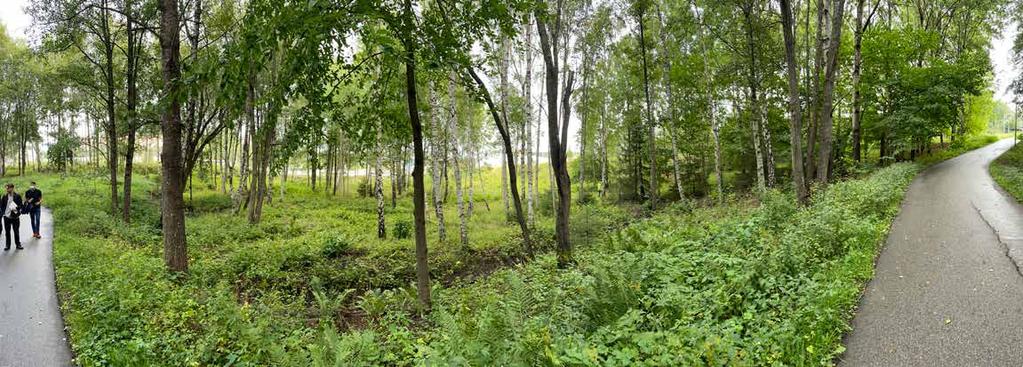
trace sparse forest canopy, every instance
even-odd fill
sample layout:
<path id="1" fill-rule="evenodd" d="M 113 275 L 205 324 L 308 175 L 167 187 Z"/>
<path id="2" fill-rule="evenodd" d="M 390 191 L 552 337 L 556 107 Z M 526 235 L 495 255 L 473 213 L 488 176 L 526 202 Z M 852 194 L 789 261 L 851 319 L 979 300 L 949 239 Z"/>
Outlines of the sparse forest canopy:
<path id="1" fill-rule="evenodd" d="M 29 0 L 34 39 L 16 41 L 0 31 L 0 175 L 48 174 L 59 230 L 55 257 L 73 346 L 82 366 L 134 364 L 211 365 L 467 364 L 471 365 L 608 364 L 826 364 L 839 352 L 841 332 L 868 269 L 838 262 L 869 258 L 916 167 L 902 162 L 943 158 L 1010 129 L 1015 106 L 994 99 L 988 46 L 1013 19 L 1023 28 L 1023 3 L 1006 0 L 506 0 Z M 819 234 L 806 223 L 837 229 L 841 220 L 857 223 L 855 233 Z M 714 291 L 742 288 L 742 300 L 716 297 Z M 798 305 L 808 305 L 826 320 L 815 325 Z M 1023 65 L 1023 32 L 1015 42 L 1014 62 Z M 846 292 L 828 303 L 825 288 Z M 805 246 L 791 236 L 813 236 Z M 1023 78 L 1011 85 L 1023 96 Z"/>

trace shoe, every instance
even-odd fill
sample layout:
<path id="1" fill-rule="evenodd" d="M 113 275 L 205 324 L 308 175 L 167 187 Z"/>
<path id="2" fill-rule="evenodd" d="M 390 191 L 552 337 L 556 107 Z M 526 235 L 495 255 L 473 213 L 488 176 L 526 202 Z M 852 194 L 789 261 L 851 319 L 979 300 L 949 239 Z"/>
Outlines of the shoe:
<path id="1" fill-rule="evenodd" d="M 19 245 L 15 248 L 18 250 L 22 250 L 25 248 Z"/>
<path id="2" fill-rule="evenodd" d="M 6 247 L 5 246 L 4 251 L 9 251 L 10 249 L 10 247 Z"/>

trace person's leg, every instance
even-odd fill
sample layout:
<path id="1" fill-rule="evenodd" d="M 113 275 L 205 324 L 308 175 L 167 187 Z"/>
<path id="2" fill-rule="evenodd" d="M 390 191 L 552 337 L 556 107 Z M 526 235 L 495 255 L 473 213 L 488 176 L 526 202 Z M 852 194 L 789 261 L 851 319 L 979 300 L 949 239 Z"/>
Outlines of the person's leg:
<path id="1" fill-rule="evenodd" d="M 30 215 L 31 225 L 34 235 L 38 237 L 40 233 L 40 222 L 41 210 L 39 206 L 36 206 L 31 210 Z"/>
<path id="2" fill-rule="evenodd" d="M 11 223 L 9 219 L 5 217 L 5 218 L 2 219 L 5 231 L 5 251 L 10 249 L 11 245 Z"/>
<path id="3" fill-rule="evenodd" d="M 20 240 L 20 236 L 19 232 L 20 226 L 20 222 L 19 218 L 15 217 L 15 218 L 11 219 L 13 229 L 9 230 L 13 232 L 13 234 L 15 241 L 16 247 L 20 250 L 22 247 Z"/>

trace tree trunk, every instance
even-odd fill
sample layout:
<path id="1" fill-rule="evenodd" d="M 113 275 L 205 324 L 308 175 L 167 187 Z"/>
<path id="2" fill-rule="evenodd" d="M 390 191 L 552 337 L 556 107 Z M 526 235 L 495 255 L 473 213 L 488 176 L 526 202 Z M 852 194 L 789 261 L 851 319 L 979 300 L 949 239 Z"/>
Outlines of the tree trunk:
<path id="1" fill-rule="evenodd" d="M 436 101 L 432 86 L 429 91 L 429 101 L 431 108 L 428 116 L 432 138 L 432 142 L 431 147 L 432 153 L 431 175 L 434 212 L 437 219 L 438 231 L 438 242 L 442 243 L 446 242 L 446 229 L 443 208 L 443 199 L 441 189 L 442 182 L 441 169 L 443 150 L 443 138 L 440 132 L 441 128 L 436 111 L 440 111 Z"/>
<path id="2" fill-rule="evenodd" d="M 162 197 L 161 214 L 163 230 L 164 254 L 165 263 L 169 270 L 177 272 L 185 272 L 188 268 L 183 195 L 181 130 L 179 93 L 180 81 L 180 67 L 179 63 L 180 51 L 178 0 L 160 0 L 161 21 L 160 34 L 160 44 L 162 56 L 164 96 L 170 99 L 163 112 L 161 127 L 162 136 L 161 167 L 162 171 L 161 188 Z"/>
<path id="3" fill-rule="evenodd" d="M 570 178 L 567 171 L 565 151 L 559 138 L 558 103 L 558 82 L 557 45 L 551 43 L 552 38 L 557 41 L 557 32 L 553 38 L 549 36 L 544 14 L 540 10 L 536 10 L 535 18 L 545 65 L 545 85 L 548 109 L 548 137 L 551 168 L 553 172 L 558 195 L 555 230 L 557 247 L 558 266 L 562 268 L 566 267 L 573 263 L 572 250 L 569 235 L 569 219 L 571 200 L 571 193 Z M 563 98 L 564 103 L 570 100 L 572 73 L 569 73 Z M 567 117 L 569 106 L 564 106 L 563 114 Z M 561 122 L 567 126 L 567 119 Z M 560 14 L 559 19 L 556 24 L 560 23 Z"/>
<path id="4" fill-rule="evenodd" d="M 834 0 L 833 5 L 833 16 L 827 64 L 825 74 L 821 124 L 821 136 L 817 180 L 826 185 L 831 173 L 833 130 L 833 108 L 834 90 L 837 78 L 838 56 L 841 38 L 845 0 Z"/>
<path id="5" fill-rule="evenodd" d="M 773 153 L 770 153 L 770 141 L 763 139 L 770 134 L 764 132 L 767 128 L 763 114 L 763 109 L 759 100 L 758 90 L 760 81 L 757 75 L 756 41 L 753 21 L 756 14 L 756 4 L 750 2 L 742 5 L 742 9 L 746 27 L 747 50 L 749 59 L 747 79 L 748 83 L 750 103 L 749 112 L 751 117 L 757 171 L 757 184 L 759 190 L 763 190 L 769 185 L 773 185 Z"/>
<path id="6" fill-rule="evenodd" d="M 678 157 L 678 147 L 677 138 L 673 128 L 677 118 L 673 100 L 673 91 L 670 78 L 671 64 L 671 60 L 668 56 L 668 42 L 666 29 L 667 25 L 662 12 L 658 7 L 658 17 L 661 28 L 659 35 L 662 53 L 662 61 L 663 74 L 662 80 L 669 119 L 669 124 L 664 126 L 670 138 L 672 153 L 672 165 L 675 184 L 680 201 L 685 198 L 680 167 Z M 709 58 L 704 51 L 705 56 L 704 60 Z"/>
<path id="7" fill-rule="evenodd" d="M 377 237 L 381 239 L 386 238 L 386 227 L 384 211 L 383 176 L 382 160 L 383 152 L 381 148 L 382 128 L 379 124 L 383 122 L 381 120 L 376 128 L 375 176 L 374 191 L 377 207 Z"/>
<path id="8" fill-rule="evenodd" d="M 111 214 L 115 216 L 118 211 L 119 201 L 117 175 L 117 146 L 116 111 L 115 88 L 113 70 L 114 62 L 113 58 L 114 48 L 114 42 L 110 33 L 109 22 L 109 10 L 103 9 L 103 30 L 102 28 L 105 57 L 104 72 L 106 92 L 105 100 L 108 123 L 106 127 L 107 137 L 107 160 L 109 172 L 111 192 Z M 107 2 L 103 1 L 103 6 L 107 7 Z"/>
<path id="9" fill-rule="evenodd" d="M 646 115 L 648 131 L 648 159 L 650 163 L 650 171 L 649 175 L 650 187 L 649 193 L 651 209 L 656 209 L 658 202 L 659 191 L 657 178 L 656 128 L 655 119 L 653 115 L 650 93 L 647 54 L 645 39 L 645 24 L 644 19 L 645 9 L 642 9 L 638 17 L 639 29 L 639 40 L 643 72 L 643 86 L 644 90 Z"/>
<path id="10" fill-rule="evenodd" d="M 802 134 L 798 75 L 796 62 L 795 49 L 794 22 L 791 7 L 790 0 L 780 0 L 783 33 L 787 71 L 789 99 L 790 126 L 792 170 L 792 177 L 799 204 L 804 206 L 808 204 L 809 195 L 805 182 L 805 177 L 803 171 L 801 134 Z"/>
<path id="11" fill-rule="evenodd" d="M 861 145 L 862 137 L 862 97 L 860 89 L 861 85 L 860 81 L 861 77 L 862 57 L 862 39 L 881 1 L 877 2 L 869 15 L 864 20 L 864 10 L 865 0 L 857 0 L 856 9 L 856 25 L 854 37 L 854 59 L 852 71 L 853 96 L 852 117 L 852 151 L 853 159 L 859 163 L 862 159 Z"/>
<path id="12" fill-rule="evenodd" d="M 133 166 L 136 138 L 136 109 L 138 96 L 137 83 L 137 71 L 139 40 L 136 38 L 132 6 L 133 0 L 125 0 L 124 5 L 124 10 L 126 14 L 127 53 L 126 68 L 126 80 L 127 94 L 126 98 L 127 110 L 127 129 L 128 135 L 126 148 L 124 182 L 124 198 L 122 210 L 122 218 L 127 223 L 131 221 L 131 202 Z"/>
<path id="13" fill-rule="evenodd" d="M 460 166 L 461 156 L 459 145 L 458 122 L 455 82 L 457 74 L 453 71 L 449 74 L 448 91 L 449 113 L 448 124 L 449 140 L 451 156 L 451 162 L 453 165 L 454 182 L 455 186 L 457 206 L 460 223 L 460 243 L 463 249 L 469 249 L 468 229 L 463 192 Z"/>
<path id="14" fill-rule="evenodd" d="M 404 0 L 404 15 L 406 26 L 404 37 L 404 43 L 406 51 L 405 63 L 406 73 L 406 94 L 413 136 L 414 154 L 413 184 L 414 196 L 413 200 L 415 231 L 417 288 L 419 302 L 425 313 L 429 311 L 431 306 L 430 287 L 430 277 L 428 263 L 428 252 L 426 239 L 425 204 L 425 187 L 423 174 L 424 159 L 422 125 L 420 121 L 417 103 L 417 94 L 415 70 L 416 66 L 415 45 L 411 35 L 411 27 L 413 20 L 411 0 Z"/>
<path id="15" fill-rule="evenodd" d="M 525 149 L 521 154 L 525 155 L 525 159 L 526 163 L 525 168 L 526 190 L 527 210 L 527 219 L 530 224 L 535 223 L 534 216 L 535 187 L 534 182 L 534 176 L 536 172 L 535 166 L 536 164 L 533 153 L 533 143 L 532 139 L 533 125 L 532 82 L 533 63 L 532 42 L 532 33 L 531 28 L 532 18 L 526 14 L 527 20 L 523 32 L 525 35 L 525 57 L 526 69 L 523 90 L 525 105 L 525 119 L 524 126 L 525 134 L 524 138 L 525 142 Z"/>
<path id="16" fill-rule="evenodd" d="M 507 101 L 508 97 L 508 88 L 509 48 L 507 39 L 502 39 L 500 66 L 500 86 L 501 120 L 507 123 L 508 119 L 508 105 Z M 502 156 L 502 170 L 501 175 L 502 183 L 502 198 L 506 215 L 510 212 L 510 206 L 508 198 L 509 184 L 509 172 L 514 166 L 514 161 L 509 161 L 513 155 Z M 510 175 L 515 175 L 514 170 Z"/>
<path id="17" fill-rule="evenodd" d="M 520 227 L 523 237 L 523 246 L 527 257 L 533 257 L 533 250 L 530 235 L 530 231 L 523 213 L 521 201 L 518 191 L 517 177 L 514 165 L 514 150 L 510 136 L 508 132 L 507 125 L 502 119 L 494 102 L 484 82 L 472 68 L 466 70 L 476 83 L 496 125 L 499 133 L 504 150 L 504 160 L 510 164 L 507 170 L 509 173 L 508 181 L 511 187 L 510 191 L 513 201 L 515 209 L 516 219 Z"/>

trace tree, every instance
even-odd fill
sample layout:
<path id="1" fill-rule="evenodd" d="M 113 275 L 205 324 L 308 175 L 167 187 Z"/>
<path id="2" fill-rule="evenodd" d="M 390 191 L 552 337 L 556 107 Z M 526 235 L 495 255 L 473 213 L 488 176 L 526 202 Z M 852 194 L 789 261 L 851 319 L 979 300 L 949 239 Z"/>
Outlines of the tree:
<path id="1" fill-rule="evenodd" d="M 804 181 L 802 144 L 801 140 L 802 132 L 801 120 L 802 116 L 800 105 L 798 73 L 795 56 L 796 51 L 794 31 L 794 21 L 790 0 L 779 0 L 780 2 L 782 24 L 785 47 L 786 73 L 788 82 L 790 126 L 792 177 L 797 199 L 800 205 L 807 205 L 809 201 L 809 193 Z"/>
<path id="2" fill-rule="evenodd" d="M 569 218 L 571 202 L 571 187 L 567 166 L 566 147 L 569 103 L 574 73 L 568 70 L 562 101 L 563 120 L 559 123 L 558 110 L 558 81 L 559 65 L 557 59 L 559 50 L 556 41 L 560 35 L 562 18 L 561 9 L 557 9 L 551 14 L 548 9 L 538 8 L 534 14 L 540 41 L 540 48 L 545 66 L 545 83 L 548 117 L 548 140 L 550 159 L 557 190 L 557 198 L 555 235 L 557 244 L 558 260 L 559 267 L 566 267 L 573 262 L 571 245 L 569 237 Z M 548 26 L 549 19 L 554 21 L 553 27 Z"/>
<path id="3" fill-rule="evenodd" d="M 831 175 L 833 132 L 833 106 L 835 85 L 837 81 L 838 55 L 840 48 L 842 31 L 844 18 L 845 0 L 833 0 L 832 7 L 831 33 L 827 53 L 827 61 L 824 78 L 823 101 L 821 108 L 820 142 L 819 161 L 817 168 L 817 181 L 826 185 Z"/>
<path id="4" fill-rule="evenodd" d="M 163 228 L 164 260 L 169 270 L 176 272 L 187 272 L 188 262 L 185 227 L 183 188 L 184 184 L 181 160 L 181 129 L 179 92 L 181 75 L 179 62 L 180 52 L 179 17 L 177 0 L 161 0 L 159 6 L 161 28 L 159 41 L 162 55 L 162 72 L 164 85 L 163 102 L 163 110 L 161 126 L 162 140 L 161 163 L 162 174 L 161 183 L 161 215 Z"/>

